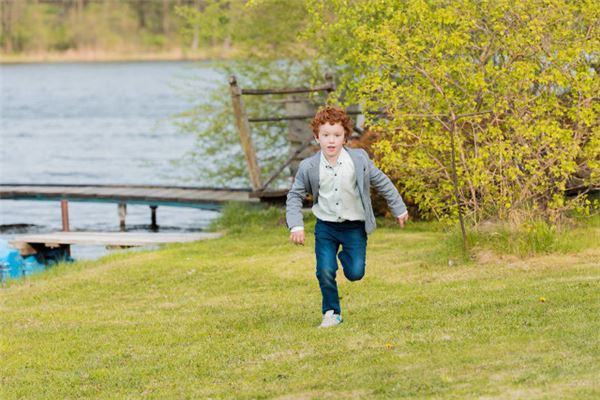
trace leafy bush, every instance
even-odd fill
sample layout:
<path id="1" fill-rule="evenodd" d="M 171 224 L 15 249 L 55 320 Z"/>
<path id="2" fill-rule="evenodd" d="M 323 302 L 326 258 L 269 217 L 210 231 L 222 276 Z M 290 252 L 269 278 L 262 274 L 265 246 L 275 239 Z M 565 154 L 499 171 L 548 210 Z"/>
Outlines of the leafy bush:
<path id="1" fill-rule="evenodd" d="M 517 216 L 527 221 L 543 220 L 555 223 L 569 209 L 585 210 L 590 207 L 585 188 L 600 187 L 600 109 L 599 94 L 600 36 L 597 26 L 600 10 L 592 1 L 570 2 L 559 0 L 540 1 L 504 0 L 490 2 L 468 1 L 462 2 L 422 1 L 368 0 L 353 2 L 338 0 L 324 2 L 310 1 L 313 24 L 310 33 L 322 52 L 340 65 L 341 83 L 338 93 L 345 93 L 348 102 L 359 102 L 371 113 L 366 120 L 381 138 L 374 146 L 378 162 L 423 214 L 440 219 L 454 219 L 460 206 L 472 223 L 492 218 L 509 221 Z M 581 193 L 565 199 L 564 191 Z M 456 170 L 456 196 L 453 179 Z M 544 238 L 539 246 L 548 246 Z"/>

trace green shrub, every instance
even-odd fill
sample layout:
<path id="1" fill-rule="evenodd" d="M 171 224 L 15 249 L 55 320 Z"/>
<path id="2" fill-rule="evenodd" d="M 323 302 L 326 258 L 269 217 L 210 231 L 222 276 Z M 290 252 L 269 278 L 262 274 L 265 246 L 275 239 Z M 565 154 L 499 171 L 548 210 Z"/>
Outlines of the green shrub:
<path id="1" fill-rule="evenodd" d="M 393 178 L 403 193 L 417 205 L 424 216 L 454 220 L 460 203 L 469 221 L 476 224 L 492 218 L 510 222 L 513 213 L 527 212 L 531 217 L 556 222 L 570 209 L 590 207 L 584 196 L 565 198 L 564 190 L 600 185 L 600 104 L 596 94 L 600 92 L 599 65 L 600 36 L 594 27 L 600 17 L 600 9 L 593 1 L 568 2 L 561 0 L 505 0 L 482 2 L 473 0 L 460 2 L 379 0 L 314 2 L 310 1 L 313 18 L 312 36 L 323 55 L 341 65 L 337 72 L 341 81 L 336 94 L 345 94 L 347 103 L 361 103 L 368 112 L 367 125 L 382 138 L 374 145 L 378 164 Z M 530 229 L 539 246 L 549 246 L 546 232 L 540 227 Z M 454 169 L 457 175 L 457 197 L 453 181 Z"/>

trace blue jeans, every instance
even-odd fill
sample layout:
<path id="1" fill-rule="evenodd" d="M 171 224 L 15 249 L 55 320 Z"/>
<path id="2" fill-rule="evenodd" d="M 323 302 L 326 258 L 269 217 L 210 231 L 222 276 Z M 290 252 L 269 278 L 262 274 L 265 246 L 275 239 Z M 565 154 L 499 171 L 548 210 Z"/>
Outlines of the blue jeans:
<path id="1" fill-rule="evenodd" d="M 339 298 L 336 280 L 336 272 L 338 268 L 336 255 L 342 264 L 344 274 L 349 281 L 361 280 L 365 272 L 367 238 L 364 221 L 345 221 L 340 223 L 317 220 L 315 232 L 316 274 L 322 294 L 322 313 L 332 309 L 337 314 L 341 314 Z M 341 244 L 343 250 L 337 254 Z"/>

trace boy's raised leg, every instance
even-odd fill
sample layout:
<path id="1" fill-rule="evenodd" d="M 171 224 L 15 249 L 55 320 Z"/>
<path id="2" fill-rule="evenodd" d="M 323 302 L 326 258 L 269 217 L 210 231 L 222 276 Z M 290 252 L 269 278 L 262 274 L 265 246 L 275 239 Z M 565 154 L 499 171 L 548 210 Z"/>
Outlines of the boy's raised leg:
<path id="1" fill-rule="evenodd" d="M 349 281 L 356 281 L 362 279 L 365 273 L 366 252 L 367 240 L 367 236 L 364 229 L 364 225 L 359 225 L 357 228 L 345 230 L 339 237 L 342 246 L 342 250 L 338 256 L 343 268 L 344 274 Z"/>

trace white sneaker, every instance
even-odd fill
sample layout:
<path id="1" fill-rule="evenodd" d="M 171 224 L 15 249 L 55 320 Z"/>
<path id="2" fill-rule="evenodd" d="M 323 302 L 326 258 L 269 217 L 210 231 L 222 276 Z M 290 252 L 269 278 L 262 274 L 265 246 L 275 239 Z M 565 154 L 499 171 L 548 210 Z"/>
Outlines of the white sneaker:
<path id="1" fill-rule="evenodd" d="M 341 315 L 337 314 L 334 314 L 334 310 L 329 310 L 323 315 L 323 319 L 321 324 L 319 327 L 323 328 L 325 327 L 329 327 L 337 325 L 339 325 L 342 321 Z"/>

